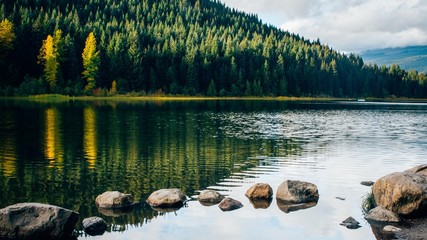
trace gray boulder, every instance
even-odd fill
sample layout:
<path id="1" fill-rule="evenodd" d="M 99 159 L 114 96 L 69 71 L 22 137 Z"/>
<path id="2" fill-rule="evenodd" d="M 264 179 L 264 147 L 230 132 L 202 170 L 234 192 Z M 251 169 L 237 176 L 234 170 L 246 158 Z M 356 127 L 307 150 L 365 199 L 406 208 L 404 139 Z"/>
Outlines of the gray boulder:
<path id="1" fill-rule="evenodd" d="M 0 239 L 67 239 L 71 237 L 78 219 L 79 214 L 74 211 L 51 205 L 38 203 L 20 203 L 0 209 Z"/>
<path id="2" fill-rule="evenodd" d="M 299 181 L 287 180 L 278 187 L 276 195 L 276 199 L 281 201 L 298 204 L 299 203 L 317 202 L 319 198 L 318 190 L 316 185 L 311 183 Z"/>
<path id="3" fill-rule="evenodd" d="M 106 191 L 100 195 L 99 194 L 95 200 L 96 204 L 99 208 L 106 208 L 110 209 L 119 208 L 124 208 L 132 206 L 134 203 L 134 199 L 132 195 L 130 194 L 126 194 L 116 191 Z"/>
<path id="4" fill-rule="evenodd" d="M 371 189 L 376 203 L 391 211 L 400 215 L 409 216 L 414 215 L 425 214 L 427 210 L 427 177 L 418 173 L 406 172 L 397 172 L 385 176 L 377 180 Z"/>
<path id="5" fill-rule="evenodd" d="M 198 198 L 199 202 L 203 205 L 214 205 L 219 203 L 224 197 L 216 191 L 212 190 L 204 190 L 199 194 Z"/>
<path id="6" fill-rule="evenodd" d="M 90 218 L 85 218 L 82 222 L 83 228 L 86 233 L 92 236 L 102 235 L 106 230 L 107 228 L 107 224 L 104 219 L 103 219 L 99 217 L 88 217 Z"/>
<path id="7" fill-rule="evenodd" d="M 350 216 L 341 223 L 339 224 L 346 227 L 349 229 L 356 229 L 361 227 L 359 222 L 354 219 L 354 218 Z"/>
<path id="8" fill-rule="evenodd" d="M 162 189 L 154 192 L 148 197 L 147 202 L 147 203 L 154 208 L 179 208 L 183 206 L 187 199 L 186 196 L 181 190 L 177 189 Z"/>
<path id="9" fill-rule="evenodd" d="M 365 219 L 369 221 L 380 222 L 399 223 L 400 221 L 400 219 L 398 215 L 397 214 L 390 211 L 381 206 L 377 206 L 369 211 L 367 215 L 366 213 Z"/>
<path id="10" fill-rule="evenodd" d="M 225 197 L 219 204 L 218 207 L 223 211 L 230 211 L 238 209 L 243 207 L 243 204 L 239 201 L 236 200 L 229 197 Z"/>
<path id="11" fill-rule="evenodd" d="M 267 199 L 272 198 L 273 194 L 273 191 L 270 185 L 265 183 L 256 183 L 248 189 L 245 195 L 246 197 L 251 198 L 262 198 Z"/>

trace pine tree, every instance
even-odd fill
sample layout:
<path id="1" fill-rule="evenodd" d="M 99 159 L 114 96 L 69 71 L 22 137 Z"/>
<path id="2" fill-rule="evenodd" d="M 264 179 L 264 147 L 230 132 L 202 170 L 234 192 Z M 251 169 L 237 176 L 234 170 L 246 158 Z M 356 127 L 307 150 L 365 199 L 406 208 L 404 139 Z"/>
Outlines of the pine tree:
<path id="1" fill-rule="evenodd" d="M 98 71 L 100 63 L 100 59 L 99 52 L 97 49 L 96 44 L 96 39 L 93 33 L 92 31 L 87 38 L 85 43 L 85 47 L 82 54 L 84 72 L 83 70 L 83 78 L 85 78 L 87 82 L 86 86 L 85 87 L 85 91 L 88 92 L 92 91 L 95 88 L 96 84 L 96 80 L 98 75 Z"/>

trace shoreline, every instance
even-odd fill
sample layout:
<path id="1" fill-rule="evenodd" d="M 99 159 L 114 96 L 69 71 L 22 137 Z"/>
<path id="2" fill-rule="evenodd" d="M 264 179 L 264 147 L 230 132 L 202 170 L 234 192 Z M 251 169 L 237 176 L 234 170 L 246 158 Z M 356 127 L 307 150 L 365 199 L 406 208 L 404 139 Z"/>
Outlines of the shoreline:
<path id="1" fill-rule="evenodd" d="M 409 98 L 366 98 L 362 99 L 352 98 L 317 97 L 294 97 L 290 96 L 268 97 L 218 97 L 196 96 L 158 96 L 154 95 L 140 96 L 117 95 L 113 96 L 71 96 L 55 94 L 45 94 L 41 95 L 35 95 L 20 97 L 6 97 L 0 96 L 0 100 L 18 100 L 41 101 L 326 101 L 324 102 L 333 101 L 339 101 L 358 102 L 362 103 L 367 102 L 381 102 L 404 103 L 427 103 L 427 99 Z"/>

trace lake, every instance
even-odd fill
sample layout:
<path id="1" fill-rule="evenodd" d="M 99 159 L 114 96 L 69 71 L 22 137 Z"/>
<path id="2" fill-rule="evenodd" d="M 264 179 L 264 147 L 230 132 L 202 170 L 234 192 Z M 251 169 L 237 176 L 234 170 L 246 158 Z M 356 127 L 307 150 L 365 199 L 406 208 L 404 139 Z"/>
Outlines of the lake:
<path id="1" fill-rule="evenodd" d="M 0 208 L 19 202 L 43 202 L 68 208 L 81 213 L 78 225 L 79 239 L 314 239 L 375 239 L 370 226 L 363 218 L 361 207 L 363 198 L 371 189 L 361 185 L 361 181 L 377 179 L 392 172 L 401 171 L 426 162 L 427 150 L 427 104 L 348 102 L 311 102 L 258 100 L 198 101 L 87 101 L 41 102 L 22 100 L 0 100 Z M 312 182 L 318 186 L 320 197 L 318 204 L 311 208 L 290 212 L 279 208 L 274 197 L 269 208 L 255 208 L 244 195 L 249 186 L 259 182 L 269 183 L 275 191 L 282 182 L 289 179 Z M 179 188 L 189 197 L 195 198 L 201 190 L 212 189 L 243 202 L 244 207 L 231 212 L 223 212 L 216 206 L 205 207 L 196 200 L 191 200 L 180 210 L 172 212 L 156 212 L 144 202 L 152 192 L 163 188 Z M 128 212 L 101 211 L 96 208 L 94 198 L 106 190 L 116 190 L 133 195 L 140 203 Z M 91 216 L 102 216 L 111 226 L 103 236 L 91 237 L 81 231 L 81 219 Z M 361 228 L 353 230 L 338 225 L 350 215 L 361 223 Z"/>

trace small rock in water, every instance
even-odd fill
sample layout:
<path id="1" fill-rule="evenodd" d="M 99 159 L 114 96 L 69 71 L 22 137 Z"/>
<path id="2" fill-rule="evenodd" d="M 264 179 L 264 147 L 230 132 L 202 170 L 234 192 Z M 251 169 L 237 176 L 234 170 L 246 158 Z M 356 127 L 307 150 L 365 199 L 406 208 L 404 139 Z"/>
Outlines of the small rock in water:
<path id="1" fill-rule="evenodd" d="M 350 216 L 351 217 L 349 217 L 341 223 L 339 224 L 346 227 L 349 229 L 356 229 L 361 227 L 359 222 L 354 219 L 354 218 Z"/>
<path id="2" fill-rule="evenodd" d="M 365 216 L 365 219 L 369 221 L 384 222 L 390 222 L 399 223 L 400 221 L 399 215 L 388 210 L 381 206 L 377 206 L 369 211 Z"/>
<path id="3" fill-rule="evenodd" d="M 203 205 L 211 206 L 212 205 L 218 204 L 224 197 L 219 193 L 213 190 L 205 190 L 201 192 L 198 197 L 199 202 Z"/>
<path id="4" fill-rule="evenodd" d="M 388 232 L 398 232 L 402 230 L 402 229 L 396 227 L 394 226 L 388 225 L 384 227 L 383 230 L 383 231 Z"/>
<path id="5" fill-rule="evenodd" d="M 336 199 L 344 201 L 346 200 L 346 198 L 340 197 L 336 197 Z"/>
<path id="6" fill-rule="evenodd" d="M 86 233 L 92 236 L 101 235 L 104 233 L 107 228 L 107 223 L 102 218 L 98 217 L 88 217 L 90 218 L 85 218 L 82 222 L 83 228 Z"/>
<path id="7" fill-rule="evenodd" d="M 360 184 L 364 186 L 371 186 L 375 183 L 372 181 L 362 181 Z"/>
<path id="8" fill-rule="evenodd" d="M 236 200 L 229 197 L 227 197 L 223 199 L 218 206 L 223 211 L 230 211 L 238 209 L 243 207 L 243 204 L 239 201 Z"/>
<path id="9" fill-rule="evenodd" d="M 270 185 L 266 183 L 256 183 L 248 189 L 245 195 L 246 197 L 251 198 L 256 198 L 269 199 L 272 197 L 273 193 L 273 191 Z"/>

